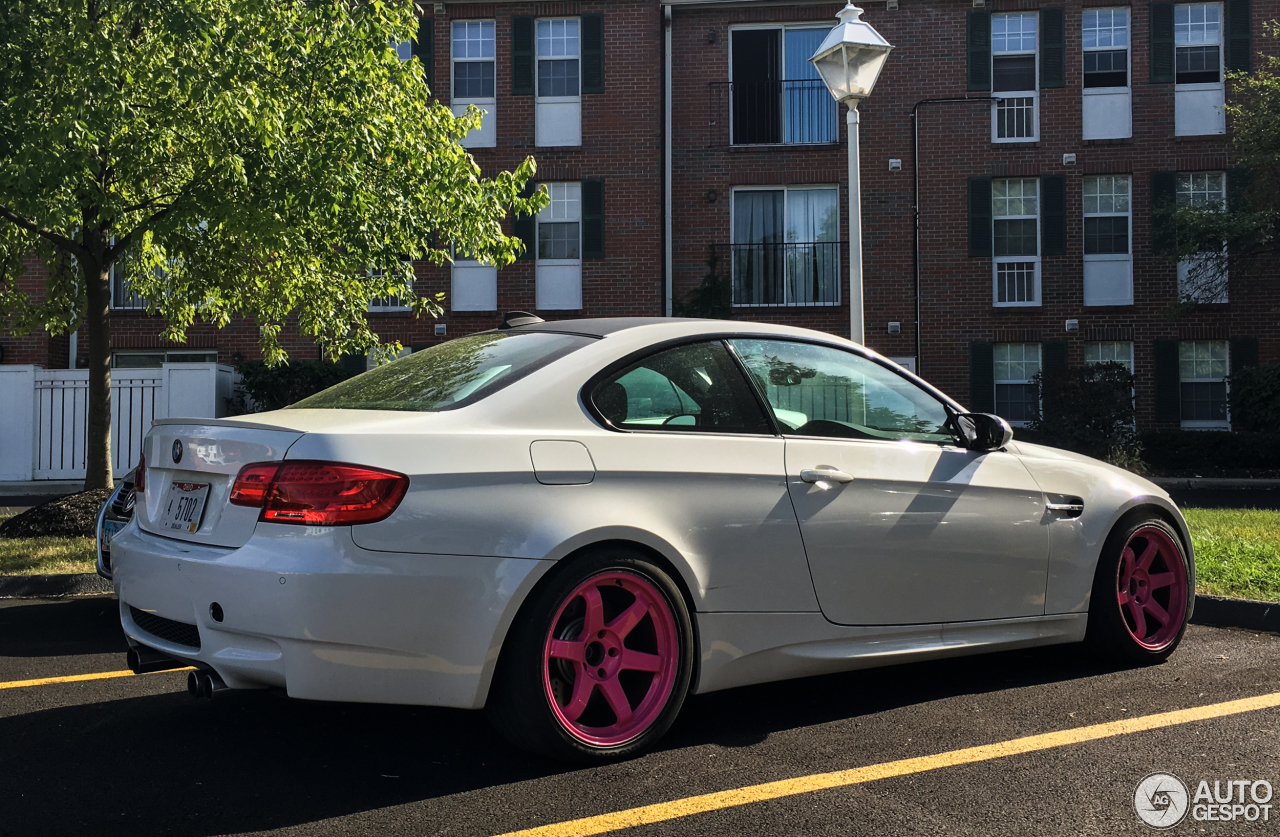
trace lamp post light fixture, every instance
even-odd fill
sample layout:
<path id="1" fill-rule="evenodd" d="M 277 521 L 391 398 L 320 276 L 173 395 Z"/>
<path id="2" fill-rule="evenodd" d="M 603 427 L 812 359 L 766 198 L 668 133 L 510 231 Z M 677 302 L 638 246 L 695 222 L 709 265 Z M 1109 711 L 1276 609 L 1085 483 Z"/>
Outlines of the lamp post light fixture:
<path id="1" fill-rule="evenodd" d="M 861 20 L 862 9 L 849 2 L 837 16 L 839 22 L 830 32 L 810 59 L 833 97 L 848 106 L 847 120 L 849 184 L 850 268 L 849 297 L 852 341 L 864 342 L 859 157 L 859 126 L 858 103 L 869 95 L 893 47 L 869 24 Z"/>

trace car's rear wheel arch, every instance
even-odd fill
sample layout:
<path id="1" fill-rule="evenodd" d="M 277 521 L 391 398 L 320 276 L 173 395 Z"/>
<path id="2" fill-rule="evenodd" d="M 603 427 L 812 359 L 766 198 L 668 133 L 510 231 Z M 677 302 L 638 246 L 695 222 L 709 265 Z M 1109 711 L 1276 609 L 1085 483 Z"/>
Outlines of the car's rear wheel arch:
<path id="1" fill-rule="evenodd" d="M 578 547 L 557 560 L 555 566 L 543 575 L 529 591 L 510 624 L 518 624 L 526 609 L 542 589 L 550 585 L 574 564 L 592 555 L 611 550 L 631 551 L 653 564 L 669 576 L 681 594 L 688 613 L 694 648 L 701 648 L 697 612 L 692 595 L 684 574 L 665 554 L 649 545 L 628 539 L 614 538 L 595 542 Z M 692 694 L 696 692 L 700 674 L 700 654 L 694 653 L 692 660 L 693 669 L 688 692 Z M 504 636 L 494 672 L 501 671 L 503 658 L 510 647 Z"/>

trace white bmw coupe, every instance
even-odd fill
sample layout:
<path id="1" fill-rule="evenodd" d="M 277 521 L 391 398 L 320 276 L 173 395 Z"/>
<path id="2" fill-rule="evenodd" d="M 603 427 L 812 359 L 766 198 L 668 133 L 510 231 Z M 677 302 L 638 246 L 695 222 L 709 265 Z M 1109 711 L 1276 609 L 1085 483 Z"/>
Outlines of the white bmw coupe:
<path id="1" fill-rule="evenodd" d="M 1162 661 L 1178 644 L 1193 608 L 1194 566 L 1187 524 L 1164 490 L 1130 473 L 1072 453 L 1015 441 L 1002 418 L 971 413 L 926 382 L 859 345 L 826 334 L 775 325 L 671 319 L 611 319 L 552 322 L 512 313 L 496 331 L 456 339 L 377 368 L 280 411 L 222 420 L 161 420 L 147 437 L 136 477 L 136 514 L 112 542 L 115 587 L 136 670 L 195 665 L 188 684 L 194 694 L 273 686 L 299 698 L 483 708 L 515 744 L 555 757 L 591 761 L 629 756 L 651 746 L 671 725 L 687 695 L 774 680 L 983 651 L 1081 641 L 1134 664 Z"/>

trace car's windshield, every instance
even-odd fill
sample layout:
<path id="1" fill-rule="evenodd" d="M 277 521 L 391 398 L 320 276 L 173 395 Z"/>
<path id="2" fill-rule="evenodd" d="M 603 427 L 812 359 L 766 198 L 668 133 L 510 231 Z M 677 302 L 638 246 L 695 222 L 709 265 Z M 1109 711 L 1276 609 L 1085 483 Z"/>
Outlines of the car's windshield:
<path id="1" fill-rule="evenodd" d="M 426 411 L 448 410 L 478 401 L 537 369 L 591 342 L 593 338 L 577 335 L 535 332 L 531 333 L 485 333 L 457 339 L 417 352 L 362 374 L 296 403 L 290 408 L 309 408 Z"/>

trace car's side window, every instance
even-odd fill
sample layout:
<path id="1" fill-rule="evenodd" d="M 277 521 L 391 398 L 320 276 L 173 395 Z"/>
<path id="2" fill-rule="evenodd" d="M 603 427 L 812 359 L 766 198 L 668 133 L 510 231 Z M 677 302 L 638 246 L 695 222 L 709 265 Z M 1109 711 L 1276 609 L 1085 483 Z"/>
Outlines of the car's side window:
<path id="1" fill-rule="evenodd" d="M 592 390 L 591 399 L 598 411 L 616 427 L 630 429 L 772 434 L 773 430 L 737 366 L 723 344 L 717 341 L 684 345 L 655 353 L 603 381 Z"/>
<path id="2" fill-rule="evenodd" d="M 949 429 L 946 409 L 937 398 L 889 369 L 859 355 L 832 347 L 780 340 L 736 339 L 729 341 L 755 379 L 786 435 L 893 440 L 911 440 L 944 444 L 955 443 L 955 436 Z"/>

